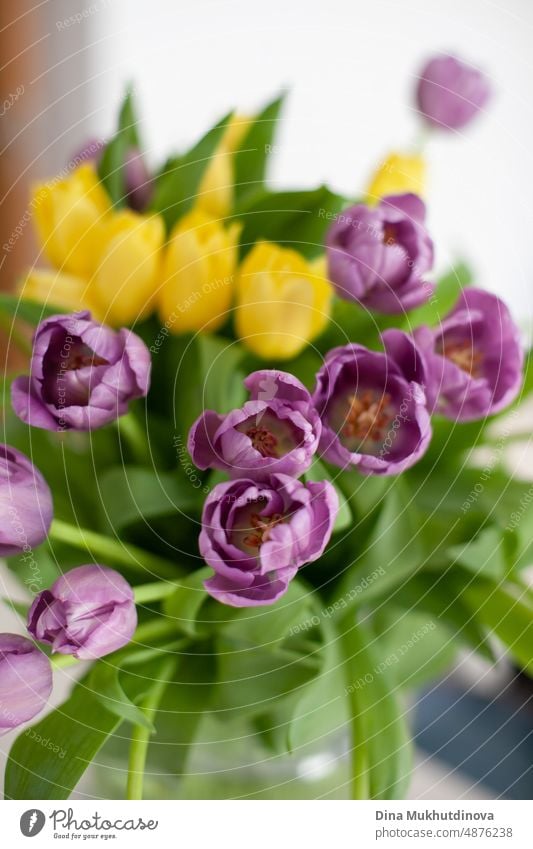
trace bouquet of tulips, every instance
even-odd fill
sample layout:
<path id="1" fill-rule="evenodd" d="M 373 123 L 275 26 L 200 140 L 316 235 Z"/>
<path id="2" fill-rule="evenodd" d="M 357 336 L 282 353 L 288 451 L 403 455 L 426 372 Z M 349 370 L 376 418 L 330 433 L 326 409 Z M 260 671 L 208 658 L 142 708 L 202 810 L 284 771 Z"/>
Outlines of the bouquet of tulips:
<path id="1" fill-rule="evenodd" d="M 406 794 L 409 781 L 411 704 L 405 694 L 442 673 L 465 647 L 494 663 L 502 647 L 518 667 L 532 671 L 533 597 L 520 572 L 531 561 L 531 486 L 506 472 L 504 447 L 518 436 L 509 423 L 533 386 L 517 324 L 500 298 L 479 287 L 462 261 L 438 281 L 433 275 L 434 239 L 426 224 L 424 155 L 420 149 L 392 154 L 375 173 L 365 197 L 356 202 L 328 190 L 274 191 L 265 180 L 282 99 L 252 117 L 226 116 L 187 152 L 174 155 L 152 174 L 143 158 L 132 94 L 127 93 L 113 139 L 88 143 L 57 178 L 36 187 L 29 208 L 47 265 L 29 270 L 17 295 L 1 295 L 0 309 L 11 321 L 10 342 L 28 351 L 28 366 L 4 388 L 5 440 L 0 453 L 1 554 L 21 583 L 26 601 L 14 603 L 22 634 L 0 634 L 0 734 L 26 724 L 12 746 L 4 781 L 7 799 L 67 799 L 92 761 L 126 750 L 128 761 L 113 792 L 119 796 L 204 794 L 190 760 L 199 746 L 215 773 L 215 745 L 226 743 L 226 769 L 212 795 L 254 795 L 247 781 L 232 785 L 233 753 L 244 739 L 250 744 L 250 763 L 293 763 L 333 743 L 347 773 L 334 792 L 358 798 L 392 799 Z M 452 56 L 438 56 L 422 70 L 416 92 L 420 119 L 432 133 L 459 130 L 481 112 L 491 93 L 485 75 Z M 54 675 L 71 675 L 71 694 L 60 706 L 49 706 Z M 159 775 L 156 790 L 142 779 Z M 286 796 L 298 792 L 286 778 Z M 319 795 L 311 781 L 305 793 Z"/>

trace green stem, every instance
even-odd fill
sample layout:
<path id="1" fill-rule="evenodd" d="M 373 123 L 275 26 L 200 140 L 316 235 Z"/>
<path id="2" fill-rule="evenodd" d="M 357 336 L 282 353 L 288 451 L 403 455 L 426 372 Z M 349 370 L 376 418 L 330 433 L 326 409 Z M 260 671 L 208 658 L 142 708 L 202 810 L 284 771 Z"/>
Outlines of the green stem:
<path id="1" fill-rule="evenodd" d="M 362 713 L 362 707 L 357 698 L 357 692 L 353 685 L 356 671 L 353 667 L 352 660 L 353 647 L 346 639 L 344 634 L 342 634 L 346 654 L 344 663 L 346 686 L 350 707 L 351 741 L 351 799 L 356 800 L 364 800 L 370 798 L 368 767 L 365 744 L 366 730 Z"/>
<path id="2" fill-rule="evenodd" d="M 55 518 L 49 532 L 49 538 L 58 542 L 62 542 L 87 552 L 94 558 L 102 558 L 104 563 L 111 562 L 135 570 L 145 575 L 151 573 L 161 578 L 175 579 L 182 571 L 178 566 L 152 553 L 133 545 L 124 543 L 90 530 L 75 526 Z"/>
<path id="3" fill-rule="evenodd" d="M 136 462 L 141 465 L 151 465 L 151 459 L 147 435 L 132 412 L 131 411 L 126 414 L 116 419 L 116 424 L 119 435 L 119 437 L 127 443 Z"/>
<path id="4" fill-rule="evenodd" d="M 151 731 L 143 726 L 135 725 L 132 730 L 128 771 L 126 799 L 131 800 L 142 800 L 143 794 L 144 775 Z M 153 720 L 167 685 L 172 675 L 176 661 L 172 657 L 162 666 L 159 679 L 139 706 L 149 720 Z"/>
<path id="5" fill-rule="evenodd" d="M 155 582 L 141 585 L 134 587 L 135 604 L 145 604 L 157 601 L 165 598 L 173 594 L 177 589 L 180 584 L 173 582 Z"/>

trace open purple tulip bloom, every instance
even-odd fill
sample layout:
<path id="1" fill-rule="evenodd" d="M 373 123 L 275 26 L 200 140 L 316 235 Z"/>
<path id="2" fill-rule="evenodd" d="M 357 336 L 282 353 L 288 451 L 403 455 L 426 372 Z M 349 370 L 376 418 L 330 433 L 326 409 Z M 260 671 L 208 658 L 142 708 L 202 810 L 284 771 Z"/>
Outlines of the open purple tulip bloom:
<path id="1" fill-rule="evenodd" d="M 487 77 L 477 69 L 453 56 L 443 55 L 432 58 L 421 72 L 417 90 L 417 100 L 418 108 L 424 119 L 431 125 L 447 130 L 458 130 L 468 124 L 487 103 L 492 92 Z"/>
<path id="2" fill-rule="evenodd" d="M 28 638 L 3 632 L 0 636 L 0 736 L 8 732 L 37 715 L 45 706 L 52 691 L 53 681 L 51 665 L 49 659 Z"/>
<path id="3" fill-rule="evenodd" d="M 357 301 L 364 306 L 383 313 L 395 314 L 410 310 L 428 300 L 435 287 L 423 278 L 433 265 L 433 243 L 425 227 L 425 205 L 419 197 L 413 194 L 384 197 L 376 208 L 360 204 L 345 210 L 329 229 L 326 240 L 329 276 L 339 296 L 344 299 Z"/>
<path id="4" fill-rule="evenodd" d="M 130 642 L 137 624 L 137 616 L 132 589 L 126 580 L 116 571 L 100 565 L 92 564 L 77 567 L 57 579 L 49 590 L 42 591 L 35 599 L 28 614 L 28 629 L 35 638 L 52 646 L 54 652 L 73 655 L 80 659 L 94 659 L 102 657 L 122 647 Z"/>
<path id="5" fill-rule="evenodd" d="M 348 345 L 330 350 L 317 377 L 317 384 L 313 398 L 323 424 L 320 450 L 328 461 L 342 468 L 352 464 L 365 474 L 394 475 L 413 465 L 425 452 L 431 437 L 431 428 L 424 390 L 421 384 L 405 373 L 392 357 L 355 344 Z"/>
<path id="6" fill-rule="evenodd" d="M 0 444 L 0 557 L 7 557 L 31 551 L 33 547 L 40 545 L 46 538 L 53 516 L 53 505 L 51 492 L 41 473 L 23 453 L 5 444 Z"/>
<path id="7" fill-rule="evenodd" d="M 228 472 L 232 477 L 252 476 L 256 479 L 263 478 L 273 473 L 280 473 L 298 476 L 308 469 L 318 446 L 321 429 L 320 419 L 312 404 L 310 395 L 301 382 L 288 373 L 275 370 L 260 370 L 249 375 L 244 382 L 251 398 L 241 408 L 224 415 L 206 409 L 190 429 L 188 447 L 193 461 L 200 469 L 215 468 Z"/>
<path id="8" fill-rule="evenodd" d="M 114 330 L 93 320 L 88 310 L 68 315 L 56 315 L 45 320 L 37 327 L 34 338 L 30 375 L 17 378 L 12 385 L 12 405 L 18 417 L 30 425 L 54 431 L 95 429 L 107 424 L 126 412 L 130 401 L 148 393 L 151 363 L 150 354 L 144 342 L 128 329 Z"/>
<path id="9" fill-rule="evenodd" d="M 482 418 L 502 410 L 516 398 L 522 384 L 523 354 L 518 328 L 514 322 L 507 307 L 499 297 L 480 289 L 467 288 L 461 294 L 455 306 L 438 327 L 432 328 L 424 326 L 416 329 L 411 340 L 399 331 L 388 330 L 383 334 L 388 353 L 406 370 L 414 368 L 419 379 L 425 383 L 429 409 L 453 420 L 466 421 Z"/>
<path id="10" fill-rule="evenodd" d="M 299 568 L 321 556 L 330 538 L 338 507 L 338 499 L 334 488 L 328 481 L 303 483 L 283 474 L 276 474 L 262 482 L 246 479 L 241 479 L 217 485 L 206 499 L 199 542 L 200 553 L 217 574 L 205 582 L 205 588 L 216 599 L 231 606 L 242 607 L 271 604 L 284 594 Z"/>

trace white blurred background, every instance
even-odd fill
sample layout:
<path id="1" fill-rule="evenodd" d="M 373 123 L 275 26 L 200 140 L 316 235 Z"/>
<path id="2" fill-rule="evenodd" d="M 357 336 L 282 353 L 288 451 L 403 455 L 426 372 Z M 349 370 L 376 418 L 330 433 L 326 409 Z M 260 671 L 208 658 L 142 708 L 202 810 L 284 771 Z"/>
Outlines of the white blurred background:
<path id="1" fill-rule="evenodd" d="M 529 0 L 372 0 L 270 0 L 266 3 L 255 0 L 53 0 L 32 3 L 3 1 L 0 41 L 10 49 L 3 77 L 4 96 L 24 80 L 24 95 L 0 120 L 4 209 L 1 223 L 10 230 L 25 207 L 30 178 L 53 175 L 88 138 L 111 134 L 126 84 L 133 81 L 138 99 L 149 162 L 155 164 L 175 148 L 186 147 L 232 107 L 244 113 L 254 111 L 284 88 L 289 92 L 271 175 L 275 187 L 310 187 L 323 182 L 352 197 L 363 191 L 373 170 L 391 148 L 408 149 L 418 135 L 419 123 L 412 97 L 417 74 L 426 58 L 436 51 L 451 51 L 486 70 L 496 93 L 485 114 L 462 134 L 435 134 L 427 148 L 430 170 L 428 200 L 430 229 L 436 241 L 438 268 L 443 271 L 460 256 L 472 262 L 478 283 L 506 297 L 528 336 L 533 315 L 533 209 L 531 185 L 533 3 Z M 486 791 L 432 761 L 416 772 L 412 795 L 433 798 L 484 797 Z M 22 268 L 28 259 L 28 236 L 9 261 Z M 15 584 L 1 571 L 0 593 L 15 594 Z M 0 630 L 18 629 L 16 622 L 0 609 Z M 0 744 L 0 759 L 9 746 L 9 736 Z"/>

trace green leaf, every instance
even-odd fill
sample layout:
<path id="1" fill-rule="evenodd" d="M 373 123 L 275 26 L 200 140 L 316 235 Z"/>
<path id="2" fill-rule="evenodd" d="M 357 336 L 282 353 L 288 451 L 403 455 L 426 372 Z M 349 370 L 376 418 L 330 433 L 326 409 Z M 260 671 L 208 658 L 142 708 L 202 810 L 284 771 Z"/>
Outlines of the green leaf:
<path id="1" fill-rule="evenodd" d="M 319 744 L 329 736 L 346 727 L 349 715 L 343 673 L 343 662 L 340 641 L 329 620 L 322 618 L 321 625 L 324 641 L 317 659 L 321 660 L 320 672 L 303 690 L 293 709 L 287 729 L 287 749 L 298 754 L 299 750 L 307 746 Z"/>
<path id="2" fill-rule="evenodd" d="M 376 647 L 379 651 L 380 659 L 379 669 L 385 669 L 387 674 L 391 675 L 398 686 L 411 689 L 436 678 L 453 663 L 457 653 L 454 630 L 421 610 L 405 610 L 397 606 L 388 605 L 377 613 L 373 621 L 373 629 L 377 637 Z"/>
<path id="3" fill-rule="evenodd" d="M 448 626 L 453 633 L 455 640 L 474 649 L 478 653 L 484 656 L 491 663 L 495 663 L 495 657 L 482 626 L 472 615 L 471 610 L 461 596 L 461 589 L 464 582 L 456 569 L 445 568 L 438 573 L 424 572 L 416 575 L 403 585 L 396 601 L 406 609 L 415 613 L 419 612 L 426 618 L 430 617 L 435 621 L 439 621 Z"/>
<path id="4" fill-rule="evenodd" d="M 218 663 L 218 680 L 215 697 L 218 710 L 245 715 L 261 715 L 278 706 L 281 701 L 294 697 L 298 690 L 317 675 L 320 667 L 317 644 L 303 641 L 298 634 L 298 628 L 312 616 L 312 593 L 298 581 L 292 581 L 285 595 L 272 607 L 234 609 L 225 623 L 219 623 L 216 636 Z"/>
<path id="5" fill-rule="evenodd" d="M 6 315 L 26 322 L 31 325 L 36 326 L 46 318 L 52 315 L 66 312 L 65 308 L 59 307 L 55 307 L 49 304 L 45 305 L 16 295 L 1 292 L 0 295 L 0 311 Z"/>
<path id="6" fill-rule="evenodd" d="M 421 544 L 420 533 L 417 513 L 409 489 L 401 479 L 397 478 L 383 499 L 378 518 L 369 537 L 353 565 L 343 574 L 338 596 L 352 599 L 351 603 L 365 604 L 393 591 L 425 565 L 426 555 Z M 368 581 L 361 592 L 354 595 L 354 590 L 362 585 L 363 581 Z M 367 580 L 369 574 L 373 576 L 371 582 Z"/>
<path id="7" fill-rule="evenodd" d="M 195 340 L 199 358 L 199 364 L 200 372 L 203 376 L 202 389 L 204 409 L 213 409 L 219 413 L 226 413 L 240 406 L 244 402 L 246 393 L 243 384 L 245 373 L 239 367 L 244 355 L 244 351 L 239 343 L 218 336 L 207 334 L 200 334 Z"/>
<path id="8" fill-rule="evenodd" d="M 121 466 L 109 469 L 102 475 L 100 483 L 101 506 L 106 524 L 117 532 L 135 523 L 161 516 L 172 515 L 180 512 L 189 513 L 200 509 L 204 496 L 196 490 L 185 477 L 169 473 L 158 473 L 134 466 Z"/>
<path id="9" fill-rule="evenodd" d="M 247 252 L 257 240 L 264 239 L 295 249 L 308 258 L 314 258 L 323 253 L 325 234 L 333 218 L 345 205 L 345 199 L 329 190 L 325 185 L 313 190 L 305 191 L 270 192 L 264 191 L 259 193 L 237 209 L 237 215 L 242 218 L 243 224 L 240 241 L 243 252 Z"/>
<path id="10" fill-rule="evenodd" d="M 124 166 L 127 151 L 132 147 L 140 147 L 137 127 L 138 121 L 135 111 L 132 91 L 129 89 L 126 94 L 119 113 L 118 130 L 114 137 L 106 144 L 98 165 L 98 174 L 113 203 L 117 207 L 122 207 L 126 204 Z"/>
<path id="11" fill-rule="evenodd" d="M 106 659 L 105 663 L 99 663 L 95 665 L 89 676 L 87 685 L 101 705 L 108 711 L 121 719 L 154 731 L 154 725 L 126 694 L 120 682 L 120 668 L 114 665 Z"/>
<path id="12" fill-rule="evenodd" d="M 35 725 L 21 733 L 12 746 L 5 773 L 5 799 L 67 799 L 87 768 L 106 740 L 120 725 L 120 718 L 105 709 L 100 702 L 87 689 L 82 681 L 66 702 Z M 36 739 L 49 740 L 53 748 L 35 745 Z"/>
<path id="13" fill-rule="evenodd" d="M 451 546 L 448 550 L 448 556 L 452 562 L 457 562 L 477 576 L 490 578 L 496 581 L 503 579 L 509 570 L 508 553 L 504 535 L 500 528 L 488 526 L 472 539 L 462 544 Z"/>
<path id="14" fill-rule="evenodd" d="M 406 720 L 406 711 L 398 695 L 394 677 L 381 669 L 381 653 L 369 628 L 358 623 L 343 634 L 348 683 L 346 689 L 352 705 L 354 737 L 353 744 L 363 753 L 371 799 L 399 799 L 404 797 L 408 787 L 411 768 L 411 742 Z"/>
<path id="15" fill-rule="evenodd" d="M 312 464 L 305 474 L 305 479 L 312 481 L 322 481 L 327 480 L 335 488 L 339 501 L 339 509 L 334 526 L 333 533 L 342 531 L 353 524 L 353 518 L 349 502 L 336 482 L 324 465 L 320 460 L 314 459 Z"/>
<path id="16" fill-rule="evenodd" d="M 267 105 L 254 119 L 234 156 L 235 188 L 235 198 L 237 203 L 252 192 L 256 192 L 264 183 L 267 163 L 277 128 L 280 112 L 284 99 L 284 94 Z"/>
<path id="17" fill-rule="evenodd" d="M 172 229 L 174 225 L 192 206 L 203 175 L 222 138 L 232 114 L 231 112 L 219 122 L 186 154 L 172 158 L 167 164 L 164 170 L 157 178 L 151 210 L 159 213 L 163 216 L 168 232 Z"/>
<path id="18" fill-rule="evenodd" d="M 199 616 L 206 602 L 209 598 L 203 586 L 205 580 L 213 575 L 212 568 L 205 567 L 192 574 L 179 582 L 177 590 L 165 600 L 163 607 L 165 615 L 173 620 L 177 630 L 196 639 L 208 633 L 209 620 L 200 620 Z"/>
<path id="19" fill-rule="evenodd" d="M 462 290 L 472 283 L 472 273 L 467 264 L 459 260 L 443 277 L 438 280 L 434 293 L 427 303 L 415 310 L 407 314 L 404 320 L 405 329 L 410 330 L 421 324 L 436 325 L 440 324 L 445 316 L 454 305 Z"/>
<path id="20" fill-rule="evenodd" d="M 510 583 L 495 584 L 477 578 L 464 588 L 462 596 L 470 608 L 477 621 L 482 624 L 502 641 L 511 654 L 526 672 L 533 673 L 533 598 L 526 588 Z"/>

